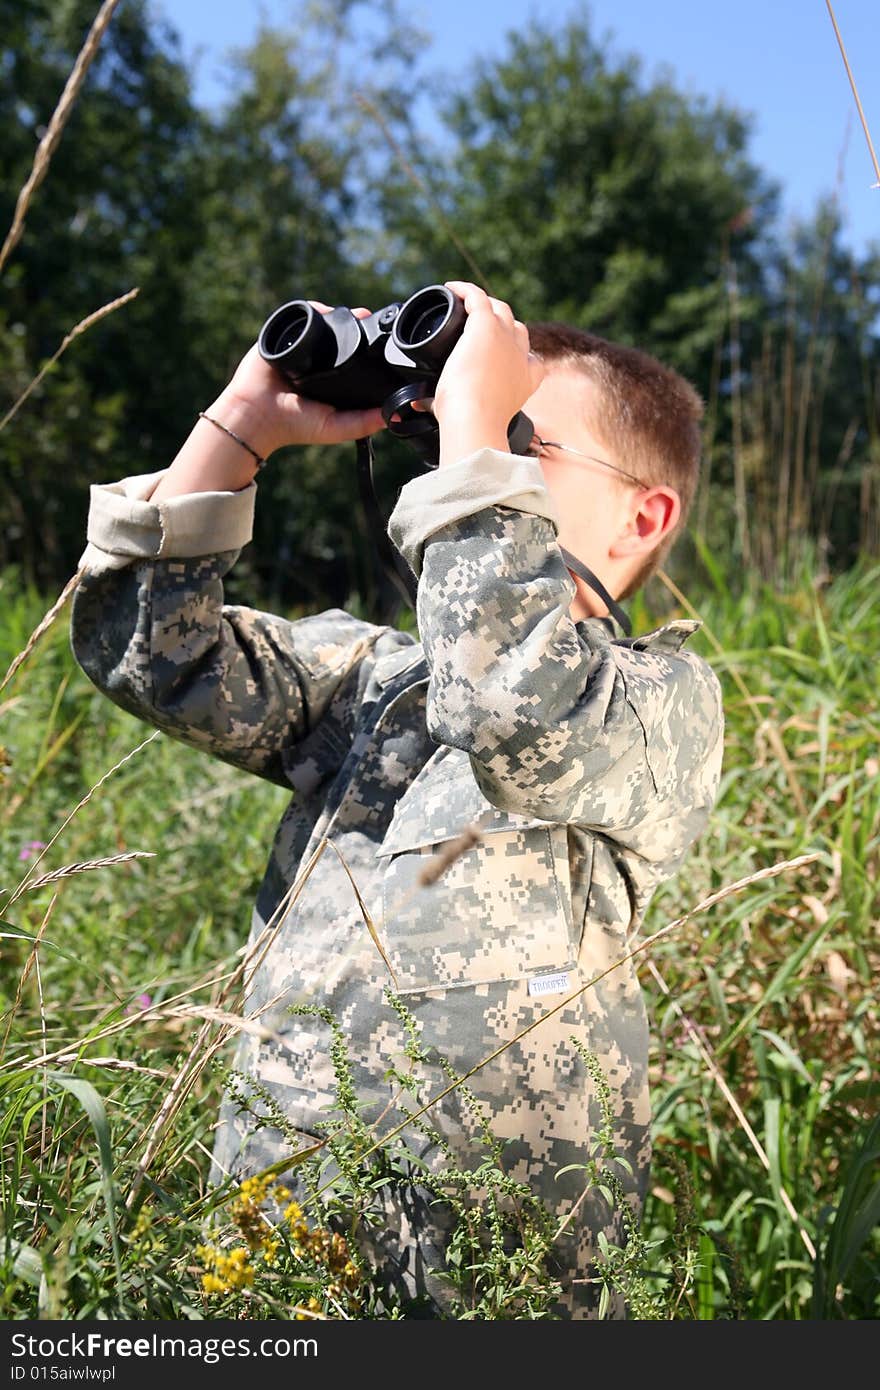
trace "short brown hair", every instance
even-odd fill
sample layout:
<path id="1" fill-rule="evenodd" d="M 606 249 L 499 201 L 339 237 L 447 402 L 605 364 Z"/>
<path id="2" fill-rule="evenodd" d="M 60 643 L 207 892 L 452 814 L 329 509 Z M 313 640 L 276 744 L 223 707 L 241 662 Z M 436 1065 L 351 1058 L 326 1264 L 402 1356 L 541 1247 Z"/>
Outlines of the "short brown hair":
<path id="1" fill-rule="evenodd" d="M 588 423 L 622 467 L 652 486 L 665 484 L 675 488 L 681 500 L 681 515 L 674 529 L 653 551 L 619 597 L 626 597 L 639 588 L 658 567 L 681 530 L 692 503 L 699 476 L 703 403 L 695 388 L 679 374 L 644 351 L 615 343 L 565 324 L 550 321 L 527 324 L 531 349 L 544 363 L 579 369 L 597 388 L 597 411 Z"/>

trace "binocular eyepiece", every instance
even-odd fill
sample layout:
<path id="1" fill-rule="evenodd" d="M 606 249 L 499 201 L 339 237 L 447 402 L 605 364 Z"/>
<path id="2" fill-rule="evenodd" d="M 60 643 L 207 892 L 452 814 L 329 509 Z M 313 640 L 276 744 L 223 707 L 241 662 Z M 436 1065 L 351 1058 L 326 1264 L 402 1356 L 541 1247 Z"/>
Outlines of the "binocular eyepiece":
<path id="1" fill-rule="evenodd" d="M 462 300 L 445 286 L 437 284 L 418 290 L 405 301 L 392 303 L 360 319 L 347 308 L 337 307 L 323 314 L 305 300 L 292 300 L 280 306 L 268 317 L 259 334 L 258 345 L 261 356 L 282 375 L 297 393 L 341 410 L 381 407 L 390 430 L 414 445 L 428 466 L 436 466 L 439 450 L 437 421 L 429 413 L 412 411 L 414 401 L 431 399 L 445 361 L 462 334 L 467 316 Z M 532 424 L 519 412 L 508 426 L 509 448 L 523 454 L 532 442 Z"/>

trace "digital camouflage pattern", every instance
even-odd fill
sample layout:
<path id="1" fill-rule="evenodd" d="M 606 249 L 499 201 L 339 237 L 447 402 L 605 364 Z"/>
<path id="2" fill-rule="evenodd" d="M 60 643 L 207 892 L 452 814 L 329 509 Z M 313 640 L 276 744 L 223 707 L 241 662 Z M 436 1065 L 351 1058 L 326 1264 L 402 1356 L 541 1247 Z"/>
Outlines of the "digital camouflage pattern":
<path id="1" fill-rule="evenodd" d="M 117 703 L 172 735 L 294 791 L 276 835 L 253 917 L 245 1012 L 269 1031 L 265 1037 L 242 1034 L 234 1066 L 265 1086 L 298 1134 L 292 1138 L 225 1101 L 216 1137 L 214 1174 L 247 1175 L 310 1143 L 336 1101 L 329 1026 L 314 1015 L 290 1015 L 294 1005 L 327 1007 L 346 1034 L 364 1119 L 384 1134 L 401 1120 L 386 1073 L 393 1062 L 405 1068 L 405 1033 L 383 992 L 392 984 L 417 1022 L 422 1042 L 462 1075 L 614 963 L 630 948 L 654 887 L 674 872 L 709 816 L 720 773 L 722 718 L 719 685 L 707 663 L 681 646 L 698 624 L 677 621 L 638 639 L 615 640 L 607 621 L 569 619 L 573 588 L 548 517 L 493 504 L 441 526 L 406 554 L 419 576 L 420 639 L 334 611 L 294 622 L 223 602 L 222 581 L 237 553 L 145 560 L 87 573 L 74 597 L 73 650 L 89 677 Z M 563 1219 L 583 1193 L 582 1174 L 560 1168 L 585 1163 L 600 1120 L 593 1081 L 571 1038 L 597 1056 L 613 1094 L 616 1151 L 631 1163 L 630 1201 L 640 1208 L 650 1155 L 646 1016 L 634 967 L 626 962 L 478 1070 L 467 1083 L 503 1148 L 504 1166 Z M 445 1215 L 415 1194 L 387 1198 L 384 1222 L 364 1238 L 370 1255 L 394 1288 L 448 1305 L 442 1271 Z M 599 1229 L 621 1244 L 619 1218 L 596 1192 L 580 1204 L 557 1246 L 564 1295 L 556 1310 L 562 1318 L 594 1314 L 598 1290 L 587 1281 Z M 455 1091 L 427 1116 L 464 1168 L 484 1161 L 479 1114 Z M 469 846 L 427 887 L 419 872 L 470 826 Z M 436 1169 L 447 1162 L 439 1145 L 408 1129 L 407 1143 Z M 440 1063 L 426 1067 L 420 1103 L 449 1084 Z M 322 841 L 327 843 L 292 906 L 290 891 Z M 380 935 L 382 952 L 367 929 L 352 878 Z M 539 992 L 552 975 L 555 993 Z"/>

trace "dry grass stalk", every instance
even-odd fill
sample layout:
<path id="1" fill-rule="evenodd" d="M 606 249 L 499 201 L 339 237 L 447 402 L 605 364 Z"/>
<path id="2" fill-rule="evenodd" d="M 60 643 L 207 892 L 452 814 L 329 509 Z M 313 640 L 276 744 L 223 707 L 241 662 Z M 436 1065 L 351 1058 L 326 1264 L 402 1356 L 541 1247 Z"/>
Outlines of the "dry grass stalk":
<path id="1" fill-rule="evenodd" d="M 731 408 L 732 418 L 735 509 L 742 561 L 746 568 L 751 564 L 751 551 L 743 460 L 742 395 L 742 381 L 741 350 L 739 328 L 739 299 L 736 262 L 729 258 L 727 265 L 727 280 L 729 307 L 731 361 Z"/>
<path id="2" fill-rule="evenodd" d="M 301 873 L 293 883 L 279 903 L 263 930 L 248 950 L 240 967 L 242 983 L 242 1001 L 246 998 L 255 973 L 264 959 L 280 929 L 281 924 L 288 911 L 296 902 L 311 874 L 329 842 L 325 836 L 321 840 Z"/>
<path id="3" fill-rule="evenodd" d="M 350 870 L 344 858 L 335 843 L 328 841 L 347 874 L 367 929 L 390 975 L 396 989 L 398 985 L 397 978 L 380 940 L 374 923 Z"/>
<path id="4" fill-rule="evenodd" d="M 386 913 L 386 918 L 397 918 L 423 888 L 436 883 L 449 868 L 465 853 L 482 839 L 482 833 L 475 822 L 466 827 L 461 835 L 452 840 L 436 854 L 430 857 L 417 875 L 414 886 L 394 903 L 390 913 Z"/>
<path id="5" fill-rule="evenodd" d="M 59 1065 L 82 1065 L 92 1067 L 143 1074 L 162 1080 L 167 1079 L 167 1072 L 156 1068 L 146 1067 L 127 1059 L 100 1057 L 85 1057 L 77 1052 L 68 1052 L 57 1055 L 56 1060 Z"/>
<path id="6" fill-rule="evenodd" d="M 702 447 L 702 459 L 695 510 L 695 528 L 698 535 L 705 536 L 707 530 L 710 505 L 713 456 L 718 420 L 718 408 L 720 396 L 720 384 L 721 364 L 724 336 L 722 331 L 715 338 L 711 368 Z M 727 259 L 726 240 L 722 250 L 722 291 L 724 267 Z"/>
<path id="7" fill-rule="evenodd" d="M 37 953 L 56 903 L 58 895 L 53 895 L 32 943 L 31 949 L 19 980 L 14 1001 L 8 1014 L 3 1041 L 0 1045 L 0 1056 L 4 1053 L 7 1045 L 13 1021 L 19 1007 L 25 986 L 37 960 Z M 46 1047 L 44 1038 L 44 1054 Z"/>
<path id="8" fill-rule="evenodd" d="M 131 1208 L 165 1133 L 204 1069 L 228 1039 L 235 1025 L 230 1022 L 222 1023 L 219 1035 L 211 1040 L 211 1030 L 218 1025 L 213 1017 L 202 1024 L 194 1043 L 181 1066 L 168 1094 L 151 1124 L 143 1153 L 126 1199 L 126 1209 Z M 277 934 L 286 912 L 297 900 L 328 842 L 325 836 L 313 853 L 304 869 L 285 894 L 263 931 L 228 978 L 216 1002 L 218 1006 L 226 1002 L 235 987 L 242 985 L 242 992 L 237 1003 L 242 1006 L 246 987 Z"/>
<path id="9" fill-rule="evenodd" d="M 153 852 L 142 852 L 134 851 L 89 861 L 82 861 L 73 863 L 50 872 L 33 881 L 27 883 L 25 891 L 34 891 L 48 884 L 81 872 L 84 872 L 114 864 L 137 859 L 156 857 Z"/>
<path id="10" fill-rule="evenodd" d="M 647 966 L 658 986 L 669 1001 L 673 1011 L 682 1023 L 688 1035 L 695 1044 L 707 1068 L 735 1115 L 766 1171 L 771 1171 L 769 1158 L 719 1068 L 711 1050 L 679 1005 L 672 997 L 669 989 L 653 961 L 648 959 Z M 809 1235 L 805 1229 L 788 1193 L 780 1182 L 780 1197 L 789 1215 L 794 1222 L 811 1259 L 816 1260 L 816 1249 Z"/>
<path id="11" fill-rule="evenodd" d="M 210 1036 L 211 1023 L 203 1023 L 183 1064 L 180 1068 L 154 1120 L 144 1152 L 133 1178 L 125 1203 L 126 1209 L 130 1210 L 134 1202 L 163 1135 L 180 1108 L 202 1069 L 213 1052 L 207 1046 Z M 194 1066 L 194 1060 L 201 1058 L 201 1065 Z"/>
<path id="12" fill-rule="evenodd" d="M 793 432 L 796 368 L 796 324 L 797 314 L 796 291 L 793 273 L 789 270 L 786 313 L 786 328 L 782 359 L 782 439 L 779 463 L 779 478 L 777 486 L 776 525 L 776 551 L 779 556 L 785 555 L 790 531 L 790 505 L 793 465 Z"/>
<path id="13" fill-rule="evenodd" d="M 120 0 L 104 0 L 70 73 L 60 99 L 37 149 L 31 171 L 18 196 L 12 224 L 0 253 L 0 273 L 23 232 L 26 214 L 34 193 L 48 171 L 50 162 L 92 61 L 105 31 Z"/>
<path id="14" fill-rule="evenodd" d="M 160 1020 L 173 1011 L 173 1005 L 201 990 L 238 977 L 240 966 L 235 971 L 225 972 L 213 977 L 209 976 L 159 1004 L 150 1006 L 113 1023 L 82 1040 L 79 1046 L 97 1043 L 121 1033 L 133 1027 Z M 72 1049 L 71 1043 L 67 1042 L 50 1053 L 44 1052 L 36 1057 L 25 1061 L 19 1056 L 0 1064 L 0 1073 L 17 1070 L 23 1073 L 34 1070 L 48 1063 L 68 1063 L 79 1058 L 79 1053 Z"/>
<path id="15" fill-rule="evenodd" d="M 35 944 L 33 951 L 34 970 L 37 987 L 40 1021 L 40 1032 L 44 1053 L 48 1046 L 48 1034 L 40 965 L 39 954 Z M 40 1147 L 39 1155 L 41 1161 L 45 1158 L 47 1147 L 48 1121 L 48 1102 L 49 1092 L 48 1069 L 44 1069 L 43 1078 L 43 1096 L 41 1112 Z"/>
<path id="16" fill-rule="evenodd" d="M 52 837 L 35 858 L 33 863 L 5 906 L 7 910 L 24 892 L 29 890 L 34 870 L 62 834 L 75 816 L 91 799 L 94 793 L 118 770 L 159 736 L 160 731 L 158 729 L 126 754 L 103 775 L 77 804 Z"/>
<path id="17" fill-rule="evenodd" d="M 425 183 L 409 162 L 399 144 L 391 133 L 387 123 L 375 104 L 359 92 L 355 99 L 363 110 L 372 115 L 381 129 L 389 145 L 409 179 L 430 201 L 433 214 L 473 273 L 475 282 L 489 293 L 488 282 L 474 259 L 449 222 L 437 200 Z"/>
<path id="18" fill-rule="evenodd" d="M 880 187 L 880 166 L 875 152 L 855 81 L 848 60 L 845 48 L 830 0 L 825 0 L 839 46 L 868 146 L 877 181 L 874 187 Z"/>
<path id="19" fill-rule="evenodd" d="M 58 615 L 74 591 L 83 575 L 85 569 L 80 569 L 69 579 L 61 593 L 53 605 L 44 616 L 29 638 L 24 648 L 12 661 L 0 685 L 0 692 L 4 689 L 33 650 L 39 640 Z"/>
<path id="20" fill-rule="evenodd" d="M 196 1019 L 221 1024 L 232 1031 L 244 1032 L 263 1041 L 275 1043 L 287 1051 L 296 1054 L 296 1048 L 282 1034 L 254 1021 L 257 1015 L 247 1018 L 216 1007 L 197 1005 L 188 1005 L 162 1011 L 162 1016 Z"/>
<path id="21" fill-rule="evenodd" d="M 813 379 L 816 348 L 819 341 L 819 327 L 822 305 L 828 281 L 828 272 L 834 234 L 834 223 L 830 219 L 820 250 L 816 287 L 811 311 L 806 356 L 802 372 L 800 400 L 797 409 L 795 460 L 795 485 L 794 526 L 798 528 L 805 525 L 808 517 L 810 487 L 807 480 L 806 443 L 808 416 L 811 407 L 820 416 L 824 386 L 817 391 L 813 387 Z M 833 203 L 839 205 L 843 189 L 845 152 L 848 136 L 848 131 L 840 151 Z M 819 430 L 817 417 L 814 438 L 818 452 Z"/>
<path id="22" fill-rule="evenodd" d="M 72 341 L 94 324 L 132 300 L 139 292 L 139 288 L 134 288 L 122 296 L 106 304 L 83 319 L 66 335 L 56 352 L 48 359 L 35 377 L 0 422 L 0 431 L 4 428 L 17 412 L 20 407 L 57 361 Z"/>
<path id="23" fill-rule="evenodd" d="M 417 881 L 422 888 L 436 883 L 452 865 L 469 850 L 481 842 L 483 834 L 475 824 L 468 825 L 460 836 L 446 844 L 440 852 L 431 857 L 419 873 Z"/>

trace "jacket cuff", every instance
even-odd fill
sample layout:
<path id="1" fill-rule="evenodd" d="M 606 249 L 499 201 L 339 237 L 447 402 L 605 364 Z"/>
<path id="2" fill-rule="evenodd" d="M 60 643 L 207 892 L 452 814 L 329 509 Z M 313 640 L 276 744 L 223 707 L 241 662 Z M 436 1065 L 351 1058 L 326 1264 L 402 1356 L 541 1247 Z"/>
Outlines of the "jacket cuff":
<path id="1" fill-rule="evenodd" d="M 148 500 L 167 470 L 149 474 L 132 476 L 115 483 L 91 485 L 87 532 L 88 544 L 78 564 L 93 573 L 121 568 L 143 559 L 179 559 L 199 557 L 242 548 L 252 537 L 256 487 L 253 482 L 238 492 L 202 492 L 186 494 L 153 503 Z"/>
<path id="2" fill-rule="evenodd" d="M 540 465 L 536 459 L 486 448 L 478 451 L 455 464 L 414 478 L 403 487 L 388 524 L 390 538 L 417 576 L 421 573 L 423 547 L 430 535 L 446 526 L 491 506 L 507 507 L 548 518 L 558 531 L 558 514 L 546 486 Z"/>

